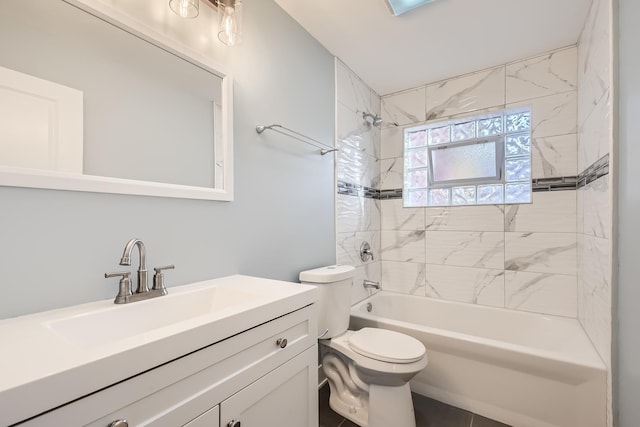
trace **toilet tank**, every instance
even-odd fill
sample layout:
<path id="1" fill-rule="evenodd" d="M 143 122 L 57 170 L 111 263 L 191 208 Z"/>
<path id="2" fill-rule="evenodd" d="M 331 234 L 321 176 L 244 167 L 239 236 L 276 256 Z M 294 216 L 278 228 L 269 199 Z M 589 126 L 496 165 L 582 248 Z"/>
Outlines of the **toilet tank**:
<path id="1" fill-rule="evenodd" d="M 321 338 L 326 339 L 338 336 L 345 332 L 348 328 L 351 304 L 351 290 L 355 268 L 347 265 L 334 265 L 300 272 L 299 279 L 303 284 L 314 285 L 318 288 L 318 336 L 324 334 Z M 323 333 L 328 330 L 326 334 Z"/>

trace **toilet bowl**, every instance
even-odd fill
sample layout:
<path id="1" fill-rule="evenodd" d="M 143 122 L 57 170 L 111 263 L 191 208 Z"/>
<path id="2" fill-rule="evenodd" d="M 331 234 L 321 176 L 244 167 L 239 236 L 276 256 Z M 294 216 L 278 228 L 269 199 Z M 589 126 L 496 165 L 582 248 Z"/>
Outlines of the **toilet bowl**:
<path id="1" fill-rule="evenodd" d="M 326 349 L 322 358 L 323 370 L 330 384 L 330 405 L 333 410 L 361 426 L 376 427 L 388 426 L 415 427 L 415 417 L 408 382 L 428 364 L 424 346 L 418 340 L 396 332 L 372 328 L 365 328 L 358 331 L 347 331 L 341 335 L 328 340 L 321 340 L 321 346 Z"/>
<path id="2" fill-rule="evenodd" d="M 354 270 L 353 266 L 329 266 L 300 273 L 301 283 L 316 285 L 319 291 L 318 307 L 319 319 L 318 325 L 320 340 L 322 366 L 330 387 L 329 405 L 334 411 L 362 427 L 415 427 L 415 416 L 408 382 L 428 364 L 424 345 L 414 338 L 397 332 L 374 328 L 366 328 L 356 331 L 348 330 L 351 292 Z"/>

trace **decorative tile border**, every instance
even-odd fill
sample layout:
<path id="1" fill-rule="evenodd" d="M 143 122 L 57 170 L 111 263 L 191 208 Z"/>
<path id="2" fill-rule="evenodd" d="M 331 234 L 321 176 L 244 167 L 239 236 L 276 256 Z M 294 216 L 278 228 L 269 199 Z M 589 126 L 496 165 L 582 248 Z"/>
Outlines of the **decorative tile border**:
<path id="1" fill-rule="evenodd" d="M 609 173 L 609 154 L 607 154 L 587 168 L 577 176 L 570 176 L 550 178 L 537 178 L 532 180 L 532 192 L 554 191 L 575 190 L 583 187 Z M 380 200 L 402 199 L 403 188 L 381 190 L 354 184 L 339 180 L 337 185 L 338 189 L 338 194 L 355 196 Z"/>
<path id="2" fill-rule="evenodd" d="M 532 180 L 532 192 L 554 191 L 571 190 L 576 190 L 577 186 L 578 178 L 577 176 L 568 176 L 564 177 L 544 178 L 537 178 Z"/>
<path id="3" fill-rule="evenodd" d="M 403 194 L 403 189 L 401 188 L 396 188 L 398 189 L 394 189 L 380 190 L 380 192 L 379 199 L 384 200 L 397 199 L 401 199 Z"/>
<path id="4" fill-rule="evenodd" d="M 607 154 L 601 158 L 588 167 L 578 176 L 578 180 L 576 188 L 581 188 L 590 183 L 598 179 L 603 176 L 608 175 L 609 171 L 609 154 Z"/>
<path id="5" fill-rule="evenodd" d="M 376 199 L 380 199 L 380 194 L 381 190 L 373 188 L 350 183 L 340 180 L 338 180 L 337 186 L 338 194 L 356 196 L 360 197 Z M 400 189 L 400 199 L 402 196 L 402 189 Z"/>

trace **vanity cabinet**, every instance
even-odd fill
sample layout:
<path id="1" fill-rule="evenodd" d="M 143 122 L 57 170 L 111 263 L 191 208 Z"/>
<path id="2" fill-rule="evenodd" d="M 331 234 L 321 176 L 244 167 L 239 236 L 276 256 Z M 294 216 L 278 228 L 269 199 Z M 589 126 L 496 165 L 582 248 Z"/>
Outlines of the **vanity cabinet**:
<path id="1" fill-rule="evenodd" d="M 154 368 L 17 425 L 23 427 L 64 425 L 106 427 L 119 420 L 127 420 L 128 426 L 207 427 L 278 427 L 282 426 L 301 427 L 318 427 L 317 392 L 317 353 L 315 305 L 312 304 L 259 325 L 233 336 Z"/>

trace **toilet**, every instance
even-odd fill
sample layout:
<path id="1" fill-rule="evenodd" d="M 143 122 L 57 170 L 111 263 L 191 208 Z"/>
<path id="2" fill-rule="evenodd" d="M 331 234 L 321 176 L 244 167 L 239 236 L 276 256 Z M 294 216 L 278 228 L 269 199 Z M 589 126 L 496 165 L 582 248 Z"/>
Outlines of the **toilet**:
<path id="1" fill-rule="evenodd" d="M 351 292 L 355 268 L 347 265 L 335 265 L 301 272 L 299 278 L 302 284 L 315 285 L 318 289 L 318 333 L 322 359 L 322 367 L 330 386 L 330 406 L 334 411 L 362 427 L 416 427 L 410 388 L 408 382 L 427 365 L 426 349 L 422 343 L 414 338 L 394 331 L 375 328 L 364 328 L 358 331 L 348 330 L 351 304 Z"/>

